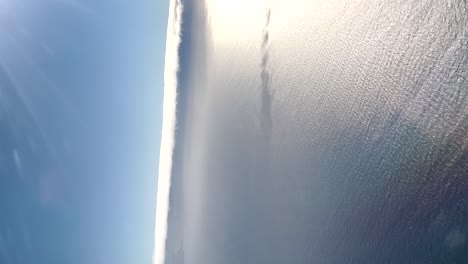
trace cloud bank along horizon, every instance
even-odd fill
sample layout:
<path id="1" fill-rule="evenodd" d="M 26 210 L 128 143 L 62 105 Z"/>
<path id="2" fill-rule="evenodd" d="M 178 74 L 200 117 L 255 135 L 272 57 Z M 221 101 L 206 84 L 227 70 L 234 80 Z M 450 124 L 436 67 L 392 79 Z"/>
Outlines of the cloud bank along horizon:
<path id="1" fill-rule="evenodd" d="M 162 133 L 161 140 L 157 194 L 157 199 L 155 232 L 153 264 L 164 264 L 165 245 L 167 234 L 167 222 L 169 207 L 169 198 L 174 142 L 176 119 L 177 76 L 179 65 L 179 57 L 178 50 L 181 40 L 181 29 L 182 5 L 181 0 L 170 0 L 166 44 L 164 80 L 163 117 Z"/>

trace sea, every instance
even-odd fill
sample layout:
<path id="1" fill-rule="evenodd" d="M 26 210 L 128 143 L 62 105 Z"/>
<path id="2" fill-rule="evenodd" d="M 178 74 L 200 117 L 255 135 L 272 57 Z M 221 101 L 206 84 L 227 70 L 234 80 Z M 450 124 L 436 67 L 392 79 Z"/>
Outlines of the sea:
<path id="1" fill-rule="evenodd" d="M 468 263 L 468 3 L 464 0 L 431 1 L 335 0 L 265 0 L 261 1 L 237 0 L 184 0 L 178 74 L 176 126 L 167 234 L 165 263 L 235 264 L 246 263 L 312 263 L 316 264 L 339 263 L 373 264 L 396 263 Z"/>

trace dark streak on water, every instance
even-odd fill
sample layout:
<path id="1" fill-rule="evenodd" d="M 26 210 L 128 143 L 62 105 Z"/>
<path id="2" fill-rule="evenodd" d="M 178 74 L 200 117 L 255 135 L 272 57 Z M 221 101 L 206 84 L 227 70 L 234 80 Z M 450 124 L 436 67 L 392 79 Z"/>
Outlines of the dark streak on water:
<path id="1" fill-rule="evenodd" d="M 272 127 L 271 105 L 273 100 L 274 94 L 269 85 L 271 81 L 270 73 L 268 69 L 269 52 L 268 48 L 269 33 L 268 28 L 270 21 L 271 14 L 271 10 L 267 8 L 266 17 L 266 22 L 265 27 L 263 30 L 263 40 L 261 46 L 262 59 L 261 62 L 261 71 L 260 75 L 261 81 L 261 118 L 262 116 L 261 123 L 262 128 L 265 137 L 269 137 Z"/>

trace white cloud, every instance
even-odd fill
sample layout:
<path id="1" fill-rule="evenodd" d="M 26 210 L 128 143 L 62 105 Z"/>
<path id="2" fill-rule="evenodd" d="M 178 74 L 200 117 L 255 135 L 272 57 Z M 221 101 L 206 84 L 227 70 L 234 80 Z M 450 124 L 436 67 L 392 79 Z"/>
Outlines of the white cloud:
<path id="1" fill-rule="evenodd" d="M 181 27 L 182 5 L 181 0 L 171 0 L 169 6 L 169 13 L 167 34 L 164 79 L 163 119 L 159 167 L 157 198 L 157 205 L 155 231 L 155 244 L 153 260 L 153 264 L 164 264 L 164 258 L 167 233 L 167 223 L 169 207 L 169 197 L 173 150 L 176 119 L 177 74 L 179 66 L 178 64 L 179 60 L 178 50 L 181 39 Z"/>

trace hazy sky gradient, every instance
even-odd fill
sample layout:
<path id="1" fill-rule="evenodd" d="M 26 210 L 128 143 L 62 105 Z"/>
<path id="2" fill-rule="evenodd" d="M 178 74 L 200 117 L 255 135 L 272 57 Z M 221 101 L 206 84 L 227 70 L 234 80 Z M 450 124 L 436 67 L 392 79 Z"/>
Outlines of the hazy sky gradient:
<path id="1" fill-rule="evenodd" d="M 0 154 L 2 195 L 0 229 L 0 263 L 130 263 L 151 263 L 154 246 L 154 229 L 158 166 L 162 121 L 163 75 L 168 6 L 168 1 L 139 0 L 135 1 L 117 0 L 46 0 L 32 1 L 2 0 L 0 4 L 0 82 L 1 105 L 0 110 Z"/>

